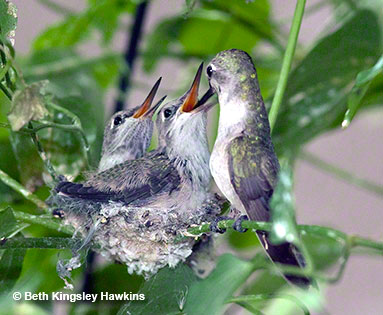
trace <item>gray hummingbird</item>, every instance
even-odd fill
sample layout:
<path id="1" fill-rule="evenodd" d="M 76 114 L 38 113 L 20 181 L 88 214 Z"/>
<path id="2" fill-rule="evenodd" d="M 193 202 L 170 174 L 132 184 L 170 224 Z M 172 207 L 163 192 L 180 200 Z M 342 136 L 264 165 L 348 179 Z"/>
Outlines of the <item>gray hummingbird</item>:
<path id="1" fill-rule="evenodd" d="M 150 144 L 153 132 L 153 124 L 152 117 L 156 110 L 161 104 L 165 98 L 164 96 L 158 103 L 151 107 L 153 101 L 161 81 L 161 77 L 155 84 L 142 104 L 132 109 L 118 112 L 111 117 L 105 128 L 104 135 L 101 158 L 99 163 L 98 172 L 104 171 L 116 165 L 126 161 L 136 159 L 143 156 Z"/>
<path id="2" fill-rule="evenodd" d="M 210 88 L 201 100 L 206 101 L 212 94 L 217 93 L 220 106 L 220 114 L 217 138 L 215 142 L 210 161 L 210 167 L 211 173 L 218 187 L 234 208 L 247 215 L 236 222 L 235 227 L 240 227 L 241 220 L 248 218 L 257 221 L 270 221 L 270 210 L 269 203 L 276 185 L 280 166 L 272 143 L 267 112 L 265 108 L 258 81 L 256 71 L 250 56 L 243 51 L 236 49 L 219 52 L 206 68 Z M 270 242 L 268 233 L 264 231 L 257 231 L 258 238 L 272 261 L 284 264 L 304 267 L 305 263 L 304 259 L 295 246 L 289 243 L 275 245 Z M 300 285 L 306 285 L 311 281 L 306 278 L 289 275 L 284 275 L 290 282 Z"/>
<path id="3" fill-rule="evenodd" d="M 101 245 L 103 255 L 128 264 L 128 271 L 149 276 L 165 265 L 174 266 L 180 261 L 184 261 L 192 252 L 194 240 L 189 238 L 180 242 L 175 242 L 176 236 L 191 225 L 211 220 L 219 209 L 204 205 L 211 205 L 212 195 L 208 192 L 211 178 L 209 167 L 209 153 L 206 128 L 207 112 L 213 105 L 198 102 L 198 91 L 203 65 L 201 64 L 190 89 L 181 97 L 165 104 L 158 113 L 156 123 L 159 135 L 159 145 L 156 150 L 146 153 L 143 157 L 116 165 L 102 172 L 94 174 L 84 183 L 61 182 L 56 188 L 57 193 L 65 199 L 77 200 L 78 209 L 96 208 L 99 214 L 105 217 L 104 223 L 100 224 L 94 234 L 94 241 Z"/>

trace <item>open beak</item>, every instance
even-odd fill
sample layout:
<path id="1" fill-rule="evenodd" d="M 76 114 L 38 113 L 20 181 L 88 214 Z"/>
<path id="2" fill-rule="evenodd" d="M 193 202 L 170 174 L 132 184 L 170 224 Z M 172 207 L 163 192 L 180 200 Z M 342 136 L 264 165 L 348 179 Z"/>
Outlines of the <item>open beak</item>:
<path id="1" fill-rule="evenodd" d="M 214 89 L 210 86 L 210 87 L 207 91 L 198 102 L 195 107 L 198 107 L 204 105 L 215 93 Z"/>
<path id="2" fill-rule="evenodd" d="M 215 92 L 211 87 L 209 89 L 203 96 L 199 101 L 198 98 L 198 90 L 201 78 L 203 66 L 203 62 L 198 69 L 196 76 L 190 89 L 187 93 L 185 100 L 181 108 L 181 112 L 200 112 L 201 110 L 208 111 L 217 103 L 215 102 L 207 104 L 206 103 Z"/>
<path id="3" fill-rule="evenodd" d="M 144 117 L 149 117 L 151 118 L 159 107 L 163 102 L 166 98 L 167 97 L 166 95 L 163 97 L 153 106 L 145 113 L 141 116 Z"/>
<path id="4" fill-rule="evenodd" d="M 195 77 L 191 87 L 188 92 L 187 91 L 186 97 L 181 107 L 181 112 L 190 112 L 194 109 L 198 102 L 198 90 L 202 74 L 203 64 L 202 62 L 198 69 L 197 73 Z"/>
<path id="5" fill-rule="evenodd" d="M 151 90 L 143 103 L 139 108 L 134 114 L 132 117 L 135 118 L 139 118 L 147 115 L 144 114 L 148 112 L 153 101 L 160 84 L 162 78 L 159 78 Z M 156 104 L 157 108 L 159 106 L 158 103 Z"/>

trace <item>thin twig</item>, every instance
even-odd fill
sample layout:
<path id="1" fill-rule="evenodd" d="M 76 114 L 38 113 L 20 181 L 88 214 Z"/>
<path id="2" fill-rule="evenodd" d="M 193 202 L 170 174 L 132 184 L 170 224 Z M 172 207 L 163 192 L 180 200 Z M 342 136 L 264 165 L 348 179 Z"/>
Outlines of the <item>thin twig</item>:
<path id="1" fill-rule="evenodd" d="M 38 138 L 37 134 L 35 132 L 31 131 L 31 136 L 32 140 L 36 147 L 39 155 L 42 160 L 44 163 L 45 167 L 51 176 L 54 182 L 58 183 L 59 181 L 59 177 L 56 172 L 53 166 L 47 156 L 43 148 L 41 143 Z M 28 126 L 32 131 L 34 128 L 32 122 L 29 122 Z"/>
<path id="2" fill-rule="evenodd" d="M 130 39 L 127 44 L 124 56 L 124 58 L 126 65 L 125 69 L 121 72 L 120 76 L 119 85 L 119 93 L 115 105 L 114 112 L 118 112 L 124 108 L 125 99 L 130 87 L 130 83 L 138 50 L 138 46 L 142 31 L 142 28 L 144 20 L 147 7 L 149 2 L 147 1 L 143 1 L 137 5 L 136 9 L 135 18 L 132 29 L 130 35 Z"/>
<path id="3" fill-rule="evenodd" d="M 3 45 L 4 44 L 0 44 L 0 54 L 1 60 L 3 67 L 6 67 L 7 63 L 8 63 L 7 60 Z M 7 87 L 13 91 L 13 85 L 10 78 L 10 76 L 8 70 L 5 74 L 5 78 Z"/>
<path id="4" fill-rule="evenodd" d="M 315 167 L 324 171 L 348 183 L 366 190 L 375 194 L 381 197 L 383 196 L 383 188 L 382 186 L 365 179 L 359 177 L 345 170 L 333 165 L 326 162 L 322 160 L 313 154 L 306 151 L 303 151 L 299 154 L 299 158 L 309 163 Z"/>
<path id="5" fill-rule="evenodd" d="M 65 225 L 58 219 L 53 218 L 51 215 L 33 215 L 28 213 L 17 211 L 13 211 L 15 218 L 20 221 L 27 223 L 33 224 L 37 224 L 58 232 L 64 233 L 69 235 L 73 235 L 74 231 L 74 230 L 71 226 L 67 225 Z"/>
<path id="6" fill-rule="evenodd" d="M 0 82 L 0 88 L 7 98 L 11 101 L 12 101 L 12 93 L 8 90 L 9 89 L 5 86 Z"/>
<path id="7" fill-rule="evenodd" d="M 18 192 L 28 200 L 35 204 L 37 207 L 45 211 L 49 210 L 48 209 L 48 206 L 41 200 L 35 195 L 28 190 L 22 185 L 12 178 L 10 176 L 0 169 L 0 180 L 5 184 L 13 189 Z"/>
<path id="8" fill-rule="evenodd" d="M 301 308 L 304 314 L 310 314 L 310 313 L 306 305 L 299 300 L 296 296 L 288 294 L 278 293 L 280 294 L 268 294 L 248 295 L 244 295 L 230 298 L 225 303 L 229 303 L 252 302 L 259 301 L 270 299 L 284 299 L 289 300 L 296 304 L 299 308 Z"/>
<path id="9" fill-rule="evenodd" d="M 76 13 L 75 11 L 63 6 L 62 5 L 55 2 L 56 1 L 48 0 L 36 0 L 46 7 L 50 9 L 56 13 L 67 16 L 69 15 L 73 15 Z"/>
<path id="10" fill-rule="evenodd" d="M 47 64 L 31 66 L 24 70 L 24 76 L 27 78 L 43 78 L 50 77 L 66 73 L 77 72 L 82 69 L 87 68 L 102 63 L 118 60 L 123 56 L 119 53 L 113 52 L 109 52 L 99 56 L 91 58 L 71 57 L 65 58 L 58 61 L 51 62 Z"/>
<path id="11" fill-rule="evenodd" d="M 296 48 L 299 32 L 303 16 L 306 0 L 297 0 L 297 3 L 294 15 L 290 32 L 286 49 L 283 59 L 281 71 L 279 79 L 273 100 L 269 114 L 270 127 L 272 131 L 275 124 L 280 106 L 282 102 L 286 87 L 288 78 Z"/>
<path id="12" fill-rule="evenodd" d="M 71 249 L 78 245 L 79 240 L 74 239 L 70 238 L 58 237 L 45 237 L 43 238 L 15 238 L 5 239 L 0 242 L 0 249 L 22 248 L 27 249 L 31 248 L 48 249 Z"/>

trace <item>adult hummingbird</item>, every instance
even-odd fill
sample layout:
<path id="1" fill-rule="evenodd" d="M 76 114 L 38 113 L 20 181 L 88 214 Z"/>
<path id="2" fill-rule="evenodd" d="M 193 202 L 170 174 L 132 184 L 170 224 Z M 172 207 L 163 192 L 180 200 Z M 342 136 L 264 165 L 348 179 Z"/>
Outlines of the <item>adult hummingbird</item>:
<path id="1" fill-rule="evenodd" d="M 165 98 L 164 96 L 158 103 L 151 107 L 153 101 L 161 81 L 161 77 L 155 84 L 142 104 L 132 109 L 118 112 L 111 117 L 105 128 L 104 135 L 101 158 L 99 164 L 98 171 L 101 172 L 123 162 L 139 158 L 143 156 L 150 144 L 153 132 L 153 124 L 152 117 L 156 110 L 161 104 Z"/>
<path id="2" fill-rule="evenodd" d="M 236 49 L 219 52 L 208 66 L 206 70 L 210 85 L 210 88 L 203 98 L 205 100 L 215 92 L 217 93 L 220 106 L 220 112 L 218 133 L 210 161 L 210 169 L 216 184 L 234 208 L 247 215 L 251 220 L 260 221 L 270 221 L 270 210 L 269 203 L 276 185 L 280 166 L 272 143 L 267 112 L 265 108 L 257 77 L 257 73 L 250 56 L 243 51 Z M 289 243 L 275 245 L 270 242 L 268 233 L 264 231 L 257 231 L 258 238 L 272 261 L 283 264 L 301 266 L 305 265 L 304 259 L 295 246 Z M 306 285 L 311 281 L 306 278 L 289 275 L 284 275 L 289 281 L 299 285 Z"/>
<path id="3" fill-rule="evenodd" d="M 77 209 L 87 209 L 91 203 L 93 208 L 98 208 L 98 213 L 106 218 L 105 222 L 98 227 L 94 234 L 94 240 L 101 246 L 103 255 L 116 259 L 128 265 L 128 271 L 148 275 L 152 274 L 165 265 L 174 266 L 180 261 L 185 260 L 192 252 L 194 239 L 188 239 L 175 243 L 176 236 L 192 224 L 198 224 L 212 219 L 220 209 L 210 208 L 212 195 L 208 191 L 211 178 L 209 167 L 209 154 L 206 129 L 206 113 L 213 105 L 198 102 L 198 89 L 202 72 L 202 63 L 190 89 L 181 97 L 165 104 L 158 113 L 156 123 L 159 135 L 158 148 L 137 159 L 119 164 L 102 172 L 96 173 L 83 183 L 62 182 L 56 188 L 57 193 L 65 199 L 77 200 Z"/>

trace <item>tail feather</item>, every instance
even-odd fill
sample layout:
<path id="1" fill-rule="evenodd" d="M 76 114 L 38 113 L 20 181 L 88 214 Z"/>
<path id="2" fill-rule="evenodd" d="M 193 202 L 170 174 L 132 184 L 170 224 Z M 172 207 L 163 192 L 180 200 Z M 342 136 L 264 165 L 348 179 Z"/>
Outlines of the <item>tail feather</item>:
<path id="1" fill-rule="evenodd" d="M 303 256 L 299 251 L 297 247 L 292 244 L 287 242 L 280 244 L 276 245 L 271 243 L 268 232 L 262 231 L 257 231 L 258 237 L 265 250 L 272 261 L 278 263 L 285 265 L 295 266 L 303 268 L 306 266 L 306 263 Z M 312 283 L 312 279 L 306 277 L 289 274 L 284 274 L 284 277 L 290 282 L 298 286 L 303 287 L 307 287 Z"/>

